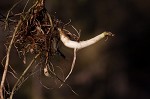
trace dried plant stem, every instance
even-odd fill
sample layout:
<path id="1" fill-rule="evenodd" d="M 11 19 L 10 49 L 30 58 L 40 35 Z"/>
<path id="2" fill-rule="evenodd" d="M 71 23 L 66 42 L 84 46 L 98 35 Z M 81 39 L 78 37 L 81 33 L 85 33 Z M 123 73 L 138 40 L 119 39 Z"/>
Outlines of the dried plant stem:
<path id="1" fill-rule="evenodd" d="M 5 25 L 4 29 L 5 31 L 8 25 L 8 23 L 7 23 L 10 13 L 22 0 L 19 1 L 13 5 L 9 11 L 8 11 L 5 21 Z"/>
<path id="2" fill-rule="evenodd" d="M 66 77 L 65 77 L 64 81 L 62 82 L 64 82 L 68 79 L 72 72 L 74 68 L 76 59 L 76 53 L 77 49 L 75 47 L 74 52 L 74 56 L 71 67 L 70 71 Z M 59 88 L 64 84 L 65 83 L 62 83 L 60 87 Z"/>
<path id="3" fill-rule="evenodd" d="M 4 70 L 1 82 L 0 91 L 0 95 L 1 99 L 4 99 L 3 94 L 3 89 L 5 81 L 8 68 L 9 65 L 10 53 L 12 46 L 15 36 L 15 35 L 17 32 L 20 25 L 22 21 L 20 20 L 17 25 L 13 33 L 12 38 L 8 47 L 7 52 L 6 59 L 5 63 Z"/>
<path id="4" fill-rule="evenodd" d="M 73 93 L 78 96 L 78 94 L 72 89 L 70 85 L 69 85 L 65 82 L 63 81 L 65 80 L 63 80 L 57 76 L 57 74 L 52 70 L 48 68 L 48 70 L 46 70 L 48 74 L 49 74 L 48 71 L 50 71 L 50 73 L 54 76 L 62 83 L 60 87 L 59 88 L 63 85 L 66 84 L 64 85 L 68 86 Z M 74 60 L 73 61 L 75 62 L 72 63 L 74 68 L 76 58 L 74 56 Z M 72 67 L 72 69 L 68 75 L 69 75 L 67 78 L 69 77 L 73 69 Z M 75 54 L 76 53 L 76 49 L 74 49 Z M 49 76 L 50 76 L 50 75 L 46 75 Z M 65 79 L 66 79 L 66 78 L 65 77 Z"/>
<path id="5" fill-rule="evenodd" d="M 15 91 L 16 91 L 17 87 L 21 80 L 27 72 L 32 65 L 38 57 L 40 54 L 40 53 L 36 55 L 31 61 L 24 71 L 19 78 L 15 84 L 13 88 L 9 99 L 12 99 Z"/>

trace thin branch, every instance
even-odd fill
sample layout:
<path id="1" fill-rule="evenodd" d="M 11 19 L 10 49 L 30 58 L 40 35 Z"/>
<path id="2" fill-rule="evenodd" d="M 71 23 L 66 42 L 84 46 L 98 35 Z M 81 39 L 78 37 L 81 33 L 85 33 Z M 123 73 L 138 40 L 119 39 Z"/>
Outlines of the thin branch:
<path id="1" fill-rule="evenodd" d="M 52 19 L 50 15 L 51 14 L 46 13 L 47 16 L 49 20 L 51 28 L 52 26 L 53 28 L 53 24 Z"/>
<path id="2" fill-rule="evenodd" d="M 79 39 L 81 35 L 80 34 L 81 30 L 78 31 L 72 24 L 71 26 L 76 32 L 76 34 L 77 32 Z"/>
<path id="3" fill-rule="evenodd" d="M 74 56 L 73 60 L 70 71 L 64 80 L 64 82 L 68 79 L 72 72 L 74 68 L 76 59 L 76 53 L 77 49 L 74 49 Z M 60 87 L 59 88 L 64 84 L 62 83 Z"/>
<path id="4" fill-rule="evenodd" d="M 47 90 L 52 89 L 50 88 L 45 85 L 40 81 L 40 84 L 45 88 L 46 88 Z"/>
<path id="5" fill-rule="evenodd" d="M 38 57 L 40 54 L 41 53 L 38 54 L 34 57 L 30 63 L 21 75 L 20 77 L 15 84 L 12 90 L 10 97 L 10 99 L 12 99 L 15 91 L 17 87 L 18 83 L 20 83 L 20 82 L 23 77 L 27 72 L 32 65 Z"/>
<path id="6" fill-rule="evenodd" d="M 15 70 L 13 69 L 11 65 L 9 65 L 10 68 L 14 74 L 17 74 Z"/>
<path id="7" fill-rule="evenodd" d="M 22 82 L 18 83 L 17 88 L 18 90 L 24 82 L 31 76 L 35 76 L 33 75 L 41 70 L 36 70 L 36 71 L 29 73 L 28 72 L 26 79 L 25 77 L 20 81 Z"/>
<path id="8" fill-rule="evenodd" d="M 9 11 L 8 11 L 5 21 L 5 29 L 4 27 L 5 31 L 8 24 L 7 21 L 9 17 L 10 12 L 23 0 L 21 0 L 19 1 L 13 5 Z"/>
<path id="9" fill-rule="evenodd" d="M 0 89 L 2 91 L 0 93 L 1 99 L 4 99 L 3 95 L 3 91 L 2 90 L 4 86 L 5 81 L 8 68 L 10 56 L 10 53 L 12 46 L 15 36 L 15 35 L 17 32 L 19 28 L 22 21 L 20 19 L 14 31 L 12 38 L 8 47 L 7 52 L 5 64 L 3 75 L 2 77 Z"/>
<path id="10" fill-rule="evenodd" d="M 10 71 L 7 72 L 10 73 L 14 78 L 18 79 L 16 75 L 14 73 Z"/>
<path id="11" fill-rule="evenodd" d="M 52 74 L 54 76 L 62 83 L 69 87 L 72 92 L 76 95 L 78 95 L 71 87 L 71 86 L 62 80 L 60 80 L 62 79 L 58 77 L 55 72 L 54 72 L 50 70 L 49 70 Z"/>
<path id="12" fill-rule="evenodd" d="M 30 0 L 27 0 L 27 1 L 23 9 L 23 13 L 24 13 L 27 6 Z"/>

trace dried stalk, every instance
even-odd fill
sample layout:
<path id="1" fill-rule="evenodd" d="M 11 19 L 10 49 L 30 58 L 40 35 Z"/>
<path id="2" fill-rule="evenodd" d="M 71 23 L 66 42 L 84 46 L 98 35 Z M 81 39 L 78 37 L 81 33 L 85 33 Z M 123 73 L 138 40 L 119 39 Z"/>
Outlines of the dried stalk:
<path id="1" fill-rule="evenodd" d="M 46 76 L 50 77 L 50 73 L 55 77 L 62 83 L 61 86 L 59 88 L 60 88 L 62 85 L 65 85 L 68 86 L 70 89 L 75 95 L 79 95 L 71 88 L 72 87 L 63 80 L 57 76 L 57 74 L 49 68 L 46 67 L 44 68 L 45 70 L 44 72 L 46 72 L 44 74 L 46 73 Z M 72 65 L 74 67 L 75 64 L 76 56 L 74 57 Z M 68 78 L 72 72 L 73 68 L 71 68 L 72 70 L 69 73 L 67 77 Z M 74 50 L 74 53 L 76 53 L 76 50 Z M 51 72 L 49 73 L 49 72 Z M 65 78 L 66 79 L 66 78 Z"/>
<path id="2" fill-rule="evenodd" d="M 9 11 L 8 11 L 5 21 L 5 25 L 4 29 L 5 31 L 8 25 L 8 23 L 7 23 L 10 13 L 22 0 L 19 1 L 13 5 Z"/>
<path id="3" fill-rule="evenodd" d="M 17 25 L 13 33 L 12 38 L 8 47 L 7 52 L 5 64 L 4 69 L 3 76 L 2 77 L 0 89 L 2 91 L 0 93 L 1 99 L 4 99 L 3 94 L 3 89 L 6 77 L 9 64 L 10 57 L 10 53 L 14 39 L 15 39 L 15 35 L 17 32 L 19 28 L 22 21 L 20 20 Z"/>
<path id="4" fill-rule="evenodd" d="M 15 84 L 12 90 L 10 97 L 10 99 L 12 99 L 15 91 L 16 91 L 17 87 L 21 80 L 27 72 L 32 65 L 38 57 L 40 54 L 40 53 L 36 55 L 31 61 L 27 67 L 21 75 Z"/>
<path id="5" fill-rule="evenodd" d="M 76 59 L 76 53 L 77 49 L 75 47 L 74 52 L 74 56 L 73 60 L 70 71 L 66 77 L 65 78 L 63 82 L 65 82 L 66 82 L 67 78 L 68 79 L 72 72 L 74 68 Z M 64 84 L 65 83 L 62 83 L 60 87 L 59 88 Z"/>

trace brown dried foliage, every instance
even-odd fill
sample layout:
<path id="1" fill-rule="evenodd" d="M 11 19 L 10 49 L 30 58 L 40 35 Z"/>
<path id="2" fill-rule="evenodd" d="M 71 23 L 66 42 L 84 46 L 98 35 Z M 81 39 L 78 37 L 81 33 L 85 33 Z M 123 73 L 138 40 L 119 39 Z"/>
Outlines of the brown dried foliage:
<path id="1" fill-rule="evenodd" d="M 64 23 L 57 19 L 53 16 L 51 17 L 49 13 L 47 11 L 44 5 L 44 3 L 38 2 L 29 12 L 25 13 L 24 13 L 20 16 L 22 21 L 20 27 L 15 36 L 14 44 L 20 54 L 24 56 L 24 64 L 25 62 L 25 54 L 29 52 L 30 53 L 41 53 L 41 56 L 45 58 L 46 58 L 45 62 L 52 56 L 53 56 L 57 54 L 62 55 L 60 56 L 65 57 L 61 52 L 59 49 L 59 43 L 60 39 L 58 30 L 57 29 L 57 28 L 61 28 L 64 29 L 66 25 Z M 71 39 L 77 40 L 78 37 L 76 35 L 72 34 L 68 31 L 64 31 L 68 37 L 73 38 Z"/>
<path id="2" fill-rule="evenodd" d="M 20 55 L 24 57 L 23 62 L 26 63 L 26 54 L 28 53 L 37 55 L 33 58 L 33 59 L 29 64 L 13 87 L 10 97 L 12 98 L 14 93 L 17 89 L 17 87 L 20 82 L 22 83 L 21 80 L 27 72 L 28 70 L 31 66 L 36 58 L 35 57 L 39 55 L 43 63 L 42 69 L 48 66 L 51 66 L 50 58 L 56 55 L 57 54 L 65 58 L 65 57 L 61 52 L 59 49 L 60 35 L 58 31 L 58 28 L 61 28 L 68 37 L 72 39 L 77 41 L 80 38 L 74 34 L 70 33 L 66 28 L 65 30 L 65 26 L 69 25 L 69 23 L 65 24 L 53 16 L 51 17 L 45 7 L 45 0 L 37 0 L 37 1 L 27 12 L 23 11 L 22 13 L 10 15 L 8 14 L 4 22 L 6 23 L 5 26 L 5 27 L 9 27 L 10 23 L 11 24 L 14 26 L 16 26 L 15 29 L 13 36 L 9 36 L 8 39 L 6 46 L 10 47 L 9 49 L 11 49 L 11 46 L 13 44 L 17 50 L 19 54 Z M 56 78 L 63 83 L 66 83 L 58 77 L 53 71 L 49 69 L 49 72 Z M 8 59 L 8 62 L 9 64 L 9 56 L 5 59 Z M 15 19 L 15 21 L 10 20 L 12 19 Z M 1 91 L 1 97 L 3 93 Z M 10 54 L 10 52 L 9 52 L 6 54 Z M 7 65 L 4 67 L 8 67 L 8 65 Z M 17 20 L 18 18 L 19 15 L 19 20 Z M 7 69 L 4 71 L 7 72 Z M 6 76 L 5 74 L 4 79 Z M 10 9 L 9 13 L 11 11 Z M 12 44 L 10 43 L 11 41 L 12 43 Z M 5 82 L 4 80 L 3 84 Z M 3 87 L 2 85 L 2 87 L 1 90 Z M 17 26 L 16 24 L 17 22 Z"/>

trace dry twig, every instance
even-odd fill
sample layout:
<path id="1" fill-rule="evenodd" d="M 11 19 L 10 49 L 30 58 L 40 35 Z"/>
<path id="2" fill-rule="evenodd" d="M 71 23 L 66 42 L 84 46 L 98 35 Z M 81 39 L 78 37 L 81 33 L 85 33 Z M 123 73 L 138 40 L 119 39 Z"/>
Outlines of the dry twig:
<path id="1" fill-rule="evenodd" d="M 41 53 L 38 54 L 34 57 L 26 68 L 21 75 L 15 84 L 11 92 L 10 99 L 12 99 L 15 91 L 16 91 L 17 87 L 21 80 L 28 71 L 29 69 L 38 57 L 40 54 Z"/>

